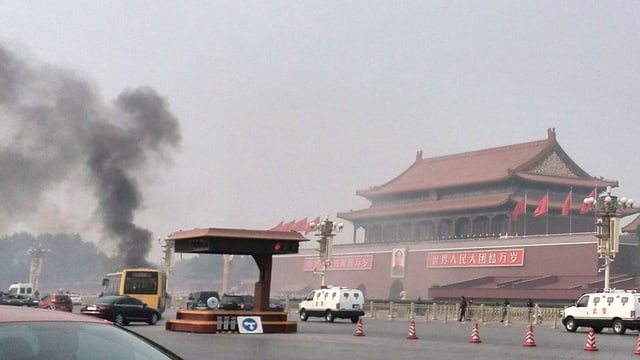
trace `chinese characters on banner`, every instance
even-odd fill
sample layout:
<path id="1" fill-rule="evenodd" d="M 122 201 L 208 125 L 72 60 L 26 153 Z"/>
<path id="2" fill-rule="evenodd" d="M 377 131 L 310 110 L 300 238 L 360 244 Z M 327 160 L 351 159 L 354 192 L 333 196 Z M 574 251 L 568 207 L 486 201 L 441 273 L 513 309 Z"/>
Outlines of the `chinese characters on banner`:
<path id="1" fill-rule="evenodd" d="M 373 255 L 359 255 L 355 256 L 336 256 L 331 259 L 331 262 L 327 270 L 371 270 L 373 266 Z M 305 258 L 303 268 L 304 271 L 313 271 L 321 269 L 320 260 L 317 258 Z"/>
<path id="2" fill-rule="evenodd" d="M 430 252 L 427 256 L 427 267 L 432 268 L 463 267 L 479 267 L 502 266 L 524 266 L 524 249 L 501 249 L 499 250 L 460 251 L 444 252 Z"/>

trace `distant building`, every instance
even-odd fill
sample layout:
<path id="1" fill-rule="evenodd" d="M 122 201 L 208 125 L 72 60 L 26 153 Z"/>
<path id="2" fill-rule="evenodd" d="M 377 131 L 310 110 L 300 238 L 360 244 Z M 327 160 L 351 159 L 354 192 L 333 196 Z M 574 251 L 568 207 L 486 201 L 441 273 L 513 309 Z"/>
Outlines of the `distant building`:
<path id="1" fill-rule="evenodd" d="M 372 203 L 368 208 L 337 213 L 337 217 L 353 222 L 354 228 L 352 244 L 334 245 L 332 266 L 327 275 L 327 283 L 361 288 L 368 298 L 384 298 L 397 299 L 404 293 L 409 298 L 458 298 L 463 295 L 477 299 L 529 298 L 559 300 L 571 299 L 590 289 L 602 288 L 603 284 L 594 231 L 594 210 L 585 207 L 583 199 L 604 190 L 608 186 L 617 187 L 619 182 L 590 176 L 567 155 L 557 141 L 555 130 L 548 129 L 547 138 L 542 140 L 424 159 L 420 150 L 415 161 L 408 169 L 384 184 L 355 192 Z M 274 263 L 274 279 L 271 292 L 294 293 L 316 287 L 319 279 L 314 275 L 317 253 L 309 249 L 297 255 L 275 258 Z M 631 224 L 623 229 L 630 234 L 621 237 L 621 250 L 613 266 L 612 287 L 635 287 L 635 278 L 625 275 L 633 270 L 638 239 Z M 400 248 L 404 253 L 403 276 L 393 276 L 393 253 Z"/>

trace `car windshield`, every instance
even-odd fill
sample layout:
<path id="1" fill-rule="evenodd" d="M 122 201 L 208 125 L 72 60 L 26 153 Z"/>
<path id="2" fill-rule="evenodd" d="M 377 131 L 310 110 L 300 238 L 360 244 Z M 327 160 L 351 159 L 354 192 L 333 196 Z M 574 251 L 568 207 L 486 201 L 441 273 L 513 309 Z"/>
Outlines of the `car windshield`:
<path id="1" fill-rule="evenodd" d="M 202 292 L 199 297 L 198 299 L 205 302 L 211 297 L 218 297 L 217 293 L 211 292 Z"/>
<path id="2" fill-rule="evenodd" d="M 222 302 L 240 302 L 242 301 L 242 297 L 238 296 L 223 296 Z"/>
<path id="3" fill-rule="evenodd" d="M 96 323 L 47 322 L 27 322 L 23 323 L 10 323 L 0 324 L 0 358 L 8 360 L 15 359 L 29 359 L 33 358 L 53 360 L 64 359 L 91 360 L 133 359 L 152 360 L 180 359 L 170 354 L 165 354 L 160 350 L 153 347 L 132 332 L 113 326 Z"/>

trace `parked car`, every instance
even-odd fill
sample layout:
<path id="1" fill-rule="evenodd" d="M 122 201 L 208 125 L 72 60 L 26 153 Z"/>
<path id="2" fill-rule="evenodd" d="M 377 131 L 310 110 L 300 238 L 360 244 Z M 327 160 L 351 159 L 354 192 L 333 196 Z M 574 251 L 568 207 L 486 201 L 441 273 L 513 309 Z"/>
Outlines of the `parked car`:
<path id="1" fill-rule="evenodd" d="M 148 338 L 115 325 L 105 320 L 63 312 L 49 311 L 33 308 L 18 308 L 7 306 L 0 306 L 0 359 L 6 360 L 31 359 L 66 360 L 70 359 L 79 360 L 145 359 L 162 360 L 182 360 L 179 356 Z"/>
<path id="2" fill-rule="evenodd" d="M 268 310 L 271 311 L 284 311 L 284 307 L 280 299 L 270 298 L 269 301 L 269 306 Z"/>
<path id="3" fill-rule="evenodd" d="M 39 302 L 38 307 L 46 309 L 55 310 L 59 310 L 63 311 L 72 312 L 73 308 L 73 304 L 71 299 L 68 295 L 59 293 L 51 293 L 41 298 Z"/>
<path id="4" fill-rule="evenodd" d="M 112 321 L 120 326 L 127 325 L 132 322 L 145 322 L 151 325 L 155 325 L 161 316 L 160 312 L 156 309 L 149 306 L 138 299 L 127 296 L 104 296 L 96 299 L 93 303 L 84 305 L 80 309 L 81 314 L 89 315 L 98 317 Z"/>
<path id="5" fill-rule="evenodd" d="M 193 292 L 188 295 L 187 304 L 187 310 L 214 310 L 216 309 L 220 299 L 219 293 L 216 291 L 196 291 L 198 292 Z M 215 298 L 215 301 L 210 299 Z"/>
<path id="6" fill-rule="evenodd" d="M 73 293 L 68 293 L 68 296 L 71 298 L 73 305 L 81 305 L 82 303 L 82 298 L 79 294 Z"/>
<path id="7" fill-rule="evenodd" d="M 241 295 L 223 294 L 223 295 L 218 306 L 218 310 L 253 310 L 253 295 Z"/>
<path id="8" fill-rule="evenodd" d="M 37 307 L 39 302 L 37 299 L 27 295 L 12 294 L 8 293 L 4 293 L 0 295 L 0 305 L 22 306 L 25 307 Z"/>

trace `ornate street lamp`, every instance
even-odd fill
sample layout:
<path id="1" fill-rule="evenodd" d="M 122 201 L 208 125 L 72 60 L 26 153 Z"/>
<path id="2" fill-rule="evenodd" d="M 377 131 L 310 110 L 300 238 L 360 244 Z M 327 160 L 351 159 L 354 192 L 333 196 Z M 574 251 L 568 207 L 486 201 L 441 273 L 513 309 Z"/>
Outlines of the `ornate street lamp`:
<path id="1" fill-rule="evenodd" d="M 164 239 L 160 238 L 157 239 L 160 245 L 163 249 L 163 255 L 162 262 L 166 277 L 166 284 L 167 292 L 171 293 L 170 288 L 170 283 L 173 287 L 173 277 L 174 267 L 173 260 L 175 252 L 175 240 L 169 240 L 168 237 Z"/>
<path id="2" fill-rule="evenodd" d="M 40 244 L 36 247 L 28 248 L 27 254 L 31 256 L 29 275 L 29 282 L 33 284 L 34 290 L 39 292 L 39 284 L 44 258 L 51 250 L 49 249 L 44 249 Z"/>
<path id="3" fill-rule="evenodd" d="M 342 231 L 343 227 L 343 223 L 336 223 L 327 218 L 321 221 L 317 225 L 313 222 L 309 224 L 312 231 L 319 231 L 314 235 L 320 237 L 317 241 L 319 244 L 319 268 L 314 269 L 314 274 L 319 274 L 321 277 L 321 286 L 322 288 L 326 287 L 325 281 L 326 271 L 331 262 L 332 252 L 333 238 L 336 234 L 338 232 Z"/>
<path id="4" fill-rule="evenodd" d="M 605 193 L 601 194 L 598 198 L 590 197 L 584 199 L 584 203 L 588 205 L 594 206 L 597 218 L 596 223 L 596 236 L 598 243 L 598 257 L 604 259 L 604 288 L 609 290 L 610 286 L 609 278 L 610 276 L 610 266 L 619 250 L 620 217 L 624 209 L 633 207 L 633 200 L 625 197 L 619 198 L 611 194 L 612 188 L 608 186 Z"/>

